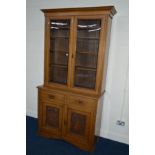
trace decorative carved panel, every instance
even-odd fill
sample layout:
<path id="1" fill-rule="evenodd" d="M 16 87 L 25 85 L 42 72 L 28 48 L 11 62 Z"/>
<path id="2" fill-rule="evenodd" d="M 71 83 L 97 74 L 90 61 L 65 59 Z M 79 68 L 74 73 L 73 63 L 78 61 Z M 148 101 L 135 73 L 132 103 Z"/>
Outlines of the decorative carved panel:
<path id="1" fill-rule="evenodd" d="M 46 125 L 54 128 L 59 128 L 59 109 L 55 107 L 47 106 L 46 107 Z"/>
<path id="2" fill-rule="evenodd" d="M 86 116 L 78 113 L 72 112 L 71 115 L 71 120 L 70 124 L 71 122 L 70 128 L 70 132 L 75 134 L 82 135 L 82 136 L 85 135 L 86 123 Z"/>

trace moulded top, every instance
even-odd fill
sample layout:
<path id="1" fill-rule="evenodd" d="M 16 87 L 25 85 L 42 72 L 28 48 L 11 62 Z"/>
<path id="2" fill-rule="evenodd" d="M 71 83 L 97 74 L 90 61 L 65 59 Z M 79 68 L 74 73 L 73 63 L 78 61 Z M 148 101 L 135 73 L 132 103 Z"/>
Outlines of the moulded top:
<path id="1" fill-rule="evenodd" d="M 112 15 L 114 16 L 117 12 L 114 6 L 101 6 L 99 7 L 87 7 L 73 8 L 61 8 L 47 9 L 41 9 L 42 12 L 46 13 L 50 13 L 65 12 L 71 12 L 84 11 L 82 12 L 91 11 L 106 11 L 107 13 L 107 11 Z"/>

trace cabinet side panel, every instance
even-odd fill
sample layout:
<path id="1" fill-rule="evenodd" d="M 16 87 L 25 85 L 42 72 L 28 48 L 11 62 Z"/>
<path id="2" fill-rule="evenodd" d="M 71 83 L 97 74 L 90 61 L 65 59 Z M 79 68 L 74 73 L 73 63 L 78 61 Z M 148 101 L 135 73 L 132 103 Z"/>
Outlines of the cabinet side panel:
<path id="1" fill-rule="evenodd" d="M 102 84 L 101 93 L 103 94 L 100 98 L 98 102 L 97 111 L 96 120 L 95 131 L 95 135 L 99 136 L 100 134 L 101 124 L 102 114 L 103 104 L 103 100 L 105 88 L 106 81 L 107 69 L 108 64 L 109 48 L 110 42 L 111 26 L 112 20 L 110 16 L 107 16 L 107 31 L 106 46 L 104 58 L 103 71 L 102 80 Z"/>
<path id="2" fill-rule="evenodd" d="M 38 124 L 39 130 L 41 128 L 42 120 L 42 105 L 40 101 L 40 89 L 38 87 Z"/>
<path id="3" fill-rule="evenodd" d="M 105 88 L 106 80 L 107 71 L 108 61 L 109 51 L 110 41 L 111 27 L 112 21 L 111 17 L 108 17 L 108 21 L 107 28 L 108 26 L 107 31 L 107 37 L 106 48 L 104 60 L 103 76 L 102 85 L 102 90 L 100 91 L 104 92 Z"/>
<path id="4" fill-rule="evenodd" d="M 44 85 L 47 85 L 48 83 L 48 77 L 49 65 L 48 67 L 49 63 L 49 27 L 48 22 L 49 24 L 49 18 L 47 17 L 45 17 L 45 27 L 44 42 Z"/>
<path id="5" fill-rule="evenodd" d="M 100 98 L 98 102 L 96 116 L 95 129 L 95 134 L 96 136 L 100 136 L 101 122 L 102 116 L 103 102 L 103 96 L 101 97 Z"/>

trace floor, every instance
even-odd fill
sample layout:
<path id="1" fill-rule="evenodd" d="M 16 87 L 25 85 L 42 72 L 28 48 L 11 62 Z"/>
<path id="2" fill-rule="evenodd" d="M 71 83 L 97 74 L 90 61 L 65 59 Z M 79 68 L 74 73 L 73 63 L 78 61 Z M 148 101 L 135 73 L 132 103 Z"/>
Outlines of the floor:
<path id="1" fill-rule="evenodd" d="M 74 146 L 70 144 L 60 140 L 56 140 L 44 138 L 37 135 L 37 119 L 27 116 L 26 119 L 26 149 L 26 154 L 29 155 L 129 155 L 129 145 L 128 145 L 110 140 L 102 138 L 99 138 L 99 140 L 96 144 L 95 149 L 93 153 L 89 153 L 85 151 L 83 151 Z"/>

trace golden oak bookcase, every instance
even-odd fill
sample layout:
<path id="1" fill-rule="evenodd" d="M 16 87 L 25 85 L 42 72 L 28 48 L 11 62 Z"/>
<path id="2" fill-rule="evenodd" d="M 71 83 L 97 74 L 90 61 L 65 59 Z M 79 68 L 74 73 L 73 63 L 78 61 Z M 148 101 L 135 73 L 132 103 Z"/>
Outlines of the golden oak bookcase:
<path id="1" fill-rule="evenodd" d="M 112 6 L 105 6 L 103 7 L 79 8 L 51 9 L 43 9 L 42 11 L 45 16 L 45 40 L 44 85 L 38 87 L 38 109 L 39 131 L 40 135 L 50 138 L 62 139 L 84 150 L 91 151 L 93 148 L 95 141 L 95 128 L 96 124 L 100 129 L 101 120 L 102 98 L 104 93 L 106 74 L 107 65 L 111 23 L 112 19 L 116 12 L 115 8 Z"/>

